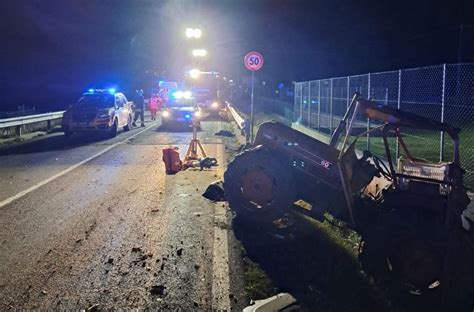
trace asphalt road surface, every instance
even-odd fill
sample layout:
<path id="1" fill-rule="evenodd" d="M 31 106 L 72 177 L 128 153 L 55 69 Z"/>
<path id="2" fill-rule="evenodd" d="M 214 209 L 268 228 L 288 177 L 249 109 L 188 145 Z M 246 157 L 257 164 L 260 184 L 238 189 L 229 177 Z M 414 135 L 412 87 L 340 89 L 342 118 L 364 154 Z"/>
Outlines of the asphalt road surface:
<path id="1" fill-rule="evenodd" d="M 114 139 L 102 139 L 87 135 L 73 137 L 70 142 L 65 142 L 62 133 L 45 136 L 19 146 L 1 148 L 0 154 L 0 309 L 90 309 L 146 308 L 168 310 L 229 310 L 229 281 L 226 236 L 226 205 L 210 203 L 201 196 L 209 183 L 222 177 L 223 165 L 206 171 L 190 170 L 173 175 L 165 175 L 161 149 L 169 145 L 177 145 L 183 158 L 191 136 L 191 132 L 167 132 L 159 129 L 159 121 L 126 133 L 122 132 Z M 199 136 L 207 153 L 218 158 L 219 163 L 224 164 L 224 150 L 222 140 L 214 135 L 218 130 L 231 128 L 229 124 L 221 121 L 204 122 Z"/>

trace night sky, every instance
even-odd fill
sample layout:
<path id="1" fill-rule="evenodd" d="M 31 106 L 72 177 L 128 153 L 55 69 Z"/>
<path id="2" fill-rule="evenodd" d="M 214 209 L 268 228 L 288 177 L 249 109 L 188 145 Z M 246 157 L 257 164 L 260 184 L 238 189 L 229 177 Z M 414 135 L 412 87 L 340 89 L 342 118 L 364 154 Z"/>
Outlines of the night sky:
<path id="1" fill-rule="evenodd" d="M 444 63 L 474 62 L 474 0 L 434 1 L 385 1 L 318 1 L 257 1 L 213 1 L 67 0 L 2 0 L 0 7 L 1 35 L 0 110 L 15 110 L 18 105 L 35 106 L 41 110 L 56 109 L 75 101 L 81 92 L 92 86 L 114 85 L 123 90 L 128 90 L 141 84 L 147 71 L 163 73 L 170 78 L 180 79 L 183 72 L 191 67 L 190 52 L 192 45 L 184 36 L 185 26 L 198 25 L 203 29 L 205 36 L 199 45 L 209 50 L 209 58 L 203 66 L 210 70 L 216 70 L 238 82 L 248 74 L 243 66 L 243 56 L 250 50 L 259 50 L 265 56 L 265 66 L 257 75 L 274 86 L 281 81 L 289 82 Z"/>

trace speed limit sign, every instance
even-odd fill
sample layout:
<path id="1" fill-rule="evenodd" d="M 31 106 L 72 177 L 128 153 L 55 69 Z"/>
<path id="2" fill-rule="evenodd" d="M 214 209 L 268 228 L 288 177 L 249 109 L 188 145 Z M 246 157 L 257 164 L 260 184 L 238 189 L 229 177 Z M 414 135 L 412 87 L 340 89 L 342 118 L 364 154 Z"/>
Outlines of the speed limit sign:
<path id="1" fill-rule="evenodd" d="M 264 61 L 263 57 L 259 52 L 253 51 L 248 53 L 247 53 L 245 57 L 244 58 L 244 63 L 247 69 L 253 71 L 257 71 L 261 69 L 264 63 Z"/>

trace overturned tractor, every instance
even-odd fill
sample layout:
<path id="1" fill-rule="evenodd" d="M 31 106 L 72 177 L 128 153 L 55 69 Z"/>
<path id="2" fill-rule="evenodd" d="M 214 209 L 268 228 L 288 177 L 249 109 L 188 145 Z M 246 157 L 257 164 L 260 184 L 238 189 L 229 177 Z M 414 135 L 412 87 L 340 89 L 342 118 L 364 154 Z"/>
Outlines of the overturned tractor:
<path id="1" fill-rule="evenodd" d="M 470 231 L 462 225 L 461 216 L 470 202 L 463 184 L 463 172 L 459 157 L 459 129 L 390 107 L 378 105 L 355 94 L 343 119 L 327 144 L 306 135 L 277 122 L 264 123 L 259 128 L 253 147 L 236 156 L 225 173 L 224 189 L 230 205 L 240 219 L 253 222 L 268 223 L 280 217 L 290 209 L 296 209 L 293 203 L 300 199 L 312 204 L 310 209 L 301 209 L 306 214 L 321 220 L 325 212 L 329 213 L 343 221 L 361 235 L 362 240 L 359 258 L 365 271 L 374 276 L 390 278 L 409 288 L 412 293 L 423 294 L 441 292 L 443 300 L 453 300 L 452 295 L 461 295 L 460 286 L 467 297 L 474 280 L 472 266 L 474 245 L 472 227 Z M 414 157 L 399 130 L 407 128 L 448 133 L 453 143 L 452 161 L 435 163 Z M 379 131 L 383 140 L 385 155 L 381 158 L 369 152 L 356 150 L 357 139 L 367 133 L 352 134 L 354 125 L 359 115 L 378 121 L 379 126 L 370 131 Z M 394 143 L 400 147 L 401 155 L 395 160 Z"/>

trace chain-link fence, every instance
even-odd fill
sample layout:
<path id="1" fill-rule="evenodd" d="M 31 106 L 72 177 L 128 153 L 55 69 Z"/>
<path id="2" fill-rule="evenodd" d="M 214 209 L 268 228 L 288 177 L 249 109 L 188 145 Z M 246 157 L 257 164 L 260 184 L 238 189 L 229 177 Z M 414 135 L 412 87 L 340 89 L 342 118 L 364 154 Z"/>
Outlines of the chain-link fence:
<path id="1" fill-rule="evenodd" d="M 463 167 L 466 171 L 465 182 L 470 189 L 474 191 L 474 64 L 444 64 L 436 66 L 376 73 L 311 81 L 299 82 L 295 84 L 294 113 L 294 121 L 327 135 L 331 135 L 343 117 L 352 96 L 356 92 L 381 104 L 411 112 L 437 121 L 446 122 L 461 129 L 460 138 L 460 156 Z M 452 159 L 453 145 L 449 137 L 445 134 L 413 129 L 401 129 L 404 140 L 414 155 L 419 158 L 424 158 L 431 161 L 448 161 Z M 357 146 L 362 149 L 367 149 L 379 154 L 383 154 L 383 143 L 379 132 L 374 131 L 358 139 Z M 374 121 L 363 119 L 359 117 L 353 129 L 357 132 L 362 133 L 378 125 Z M 393 141 L 395 147 L 393 156 L 403 153 Z"/>

